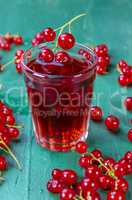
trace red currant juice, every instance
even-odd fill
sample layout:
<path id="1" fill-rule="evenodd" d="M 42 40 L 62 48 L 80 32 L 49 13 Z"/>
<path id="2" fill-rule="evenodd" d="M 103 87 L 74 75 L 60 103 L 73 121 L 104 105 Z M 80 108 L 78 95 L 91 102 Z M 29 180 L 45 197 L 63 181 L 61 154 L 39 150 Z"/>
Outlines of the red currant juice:
<path id="1" fill-rule="evenodd" d="M 89 69 L 90 65 L 86 61 L 82 61 L 73 57 L 72 59 L 73 60 L 66 64 L 62 64 L 54 62 L 48 64 L 35 60 L 30 61 L 27 65 L 33 72 L 32 78 L 29 76 L 25 76 L 25 78 L 29 100 L 32 114 L 32 117 L 36 140 L 42 146 L 51 150 L 58 151 L 67 151 L 71 149 L 79 140 L 85 140 L 88 134 L 89 116 L 90 107 L 92 95 L 93 87 L 93 82 L 95 78 L 95 70 Z M 39 78 L 38 74 L 44 76 L 43 78 Z M 36 79 L 36 73 L 38 77 Z"/>

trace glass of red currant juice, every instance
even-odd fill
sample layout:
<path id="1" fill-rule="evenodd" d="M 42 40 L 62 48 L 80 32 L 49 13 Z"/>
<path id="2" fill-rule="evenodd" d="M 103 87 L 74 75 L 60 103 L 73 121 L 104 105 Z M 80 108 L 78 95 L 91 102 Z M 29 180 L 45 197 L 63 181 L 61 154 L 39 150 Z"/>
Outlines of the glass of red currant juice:
<path id="1" fill-rule="evenodd" d="M 67 52 L 59 50 L 58 52 L 54 53 L 54 59 L 52 59 L 52 62 L 46 62 L 41 59 L 41 54 L 44 49 L 52 49 L 52 43 L 48 44 L 48 48 L 45 43 L 31 48 L 26 51 L 23 57 L 22 66 L 23 68 L 28 97 L 32 115 L 33 126 L 36 140 L 38 144 L 45 148 L 55 151 L 68 151 L 73 148 L 78 141 L 87 139 L 88 133 L 89 121 L 90 107 L 92 98 L 93 88 L 93 83 L 95 79 L 96 69 L 96 57 L 92 49 L 89 48 L 80 44 L 76 44 L 72 49 Z"/>

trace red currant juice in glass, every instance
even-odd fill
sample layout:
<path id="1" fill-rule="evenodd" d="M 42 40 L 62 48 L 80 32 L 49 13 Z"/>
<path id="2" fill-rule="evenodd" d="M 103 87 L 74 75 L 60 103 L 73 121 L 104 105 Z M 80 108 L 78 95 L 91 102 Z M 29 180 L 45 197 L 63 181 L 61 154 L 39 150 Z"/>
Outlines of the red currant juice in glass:
<path id="1" fill-rule="evenodd" d="M 71 61 L 67 64 L 63 64 L 55 62 L 49 63 L 40 62 L 39 60 L 35 59 L 30 61 L 27 65 L 34 73 L 32 77 L 25 76 L 25 78 L 31 111 L 36 140 L 42 146 L 51 150 L 58 151 L 67 151 L 71 149 L 79 140 L 85 140 L 88 134 L 89 116 L 90 107 L 92 95 L 93 87 L 93 82 L 95 78 L 95 69 L 91 70 L 90 65 L 88 62 L 72 57 Z M 45 75 L 45 77 L 38 80 L 36 80 L 40 77 L 34 78 L 36 73 Z"/>

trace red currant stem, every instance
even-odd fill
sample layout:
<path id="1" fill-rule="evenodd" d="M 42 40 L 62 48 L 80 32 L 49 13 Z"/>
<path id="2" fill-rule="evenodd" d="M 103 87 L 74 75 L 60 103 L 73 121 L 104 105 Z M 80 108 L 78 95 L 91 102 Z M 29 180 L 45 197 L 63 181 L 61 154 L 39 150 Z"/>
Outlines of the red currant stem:
<path id="1" fill-rule="evenodd" d="M 69 33 L 71 33 L 71 24 L 69 24 Z"/>
<path id="2" fill-rule="evenodd" d="M 9 124 L 5 125 L 10 128 L 10 127 L 13 128 L 18 128 L 19 129 L 24 128 L 24 125 L 7 125 Z"/>
<path id="3" fill-rule="evenodd" d="M 3 66 L 2 64 L 1 70 L 2 72 L 5 68 L 6 67 L 14 62 L 14 58 L 13 60 L 11 60 L 5 64 Z"/>
<path id="4" fill-rule="evenodd" d="M 20 164 L 16 157 L 11 150 L 5 143 L 2 139 L 1 137 L 0 141 L 0 145 L 1 143 L 5 148 L 0 147 L 0 149 L 1 149 L 12 157 L 15 161 L 18 167 L 18 169 L 22 170 L 20 169 L 22 169 Z"/>
<path id="5" fill-rule="evenodd" d="M 121 73 L 122 73 L 119 67 L 119 64 L 117 64 L 116 67 L 118 72 Z"/>

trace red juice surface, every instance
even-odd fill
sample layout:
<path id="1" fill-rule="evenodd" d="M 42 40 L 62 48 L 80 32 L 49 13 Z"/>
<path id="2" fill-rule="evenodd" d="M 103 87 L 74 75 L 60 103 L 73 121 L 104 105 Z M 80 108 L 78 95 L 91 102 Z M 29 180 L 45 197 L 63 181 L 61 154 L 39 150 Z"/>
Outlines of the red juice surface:
<path id="1" fill-rule="evenodd" d="M 25 76 L 26 85 L 31 109 L 36 140 L 42 146 L 55 151 L 67 151 L 71 149 L 79 140 L 83 140 L 87 139 L 88 131 L 89 113 L 92 95 L 93 86 L 93 82 L 95 78 L 95 69 L 91 74 L 89 62 L 72 57 L 71 61 L 65 65 L 60 63 L 53 62 L 48 64 L 36 59 L 30 61 L 27 65 L 33 72 L 35 77 L 35 73 L 45 75 L 45 77 L 38 80 L 32 76 Z M 86 69 L 87 73 L 84 72 Z"/>

